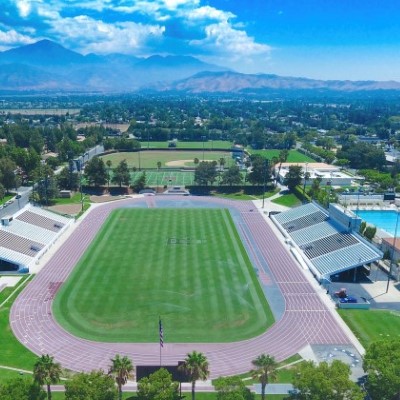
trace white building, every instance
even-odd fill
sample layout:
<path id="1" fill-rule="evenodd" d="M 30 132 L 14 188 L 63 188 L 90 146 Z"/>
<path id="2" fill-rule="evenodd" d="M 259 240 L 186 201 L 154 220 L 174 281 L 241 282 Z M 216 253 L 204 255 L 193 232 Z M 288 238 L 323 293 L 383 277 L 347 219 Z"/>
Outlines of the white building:
<path id="1" fill-rule="evenodd" d="M 321 186 L 328 185 L 332 184 L 332 186 L 351 186 L 352 182 L 356 177 L 350 175 L 343 171 L 341 171 L 339 167 L 323 163 L 283 163 L 280 172 L 279 169 L 279 162 L 275 167 L 275 173 L 279 174 L 278 178 L 281 183 L 285 177 L 288 172 L 291 165 L 298 165 L 302 167 L 303 173 L 308 172 L 309 176 L 306 182 L 307 187 L 308 186 L 312 185 L 313 180 L 317 178 L 322 178 Z M 304 185 L 304 179 L 302 183 Z"/>

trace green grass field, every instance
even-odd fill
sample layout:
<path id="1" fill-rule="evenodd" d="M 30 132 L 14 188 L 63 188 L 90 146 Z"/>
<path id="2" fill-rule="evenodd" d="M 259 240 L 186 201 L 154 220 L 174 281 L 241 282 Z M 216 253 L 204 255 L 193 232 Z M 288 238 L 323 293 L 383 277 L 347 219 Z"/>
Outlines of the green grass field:
<path id="1" fill-rule="evenodd" d="M 303 154 L 296 150 L 289 150 L 289 153 L 288 158 L 286 162 L 293 163 L 300 162 L 298 163 L 309 162 L 316 162 L 315 160 Z M 248 149 L 248 151 L 252 154 L 259 154 L 266 158 L 271 160 L 274 157 L 278 157 L 280 152 L 280 150 L 276 149 L 260 150 L 256 150 Z"/>
<path id="2" fill-rule="evenodd" d="M 368 347 L 371 342 L 388 338 L 389 339 L 400 339 L 400 312 L 381 310 L 348 310 L 340 309 L 338 312 L 354 333 L 364 347 Z"/>
<path id="3" fill-rule="evenodd" d="M 157 168 L 157 163 L 161 162 L 161 168 L 169 168 L 195 167 L 194 160 L 197 157 L 201 162 L 203 159 L 203 151 L 180 151 L 170 150 L 166 151 L 146 150 L 147 151 L 135 152 L 122 152 L 109 154 L 101 157 L 104 162 L 111 160 L 113 169 L 123 160 L 126 160 L 129 167 L 130 168 L 134 167 L 139 168 L 139 160 L 140 162 L 140 168 L 144 169 L 151 168 Z M 207 161 L 214 160 L 218 161 L 221 158 L 225 158 L 226 162 L 225 166 L 233 165 L 234 161 L 229 151 L 204 151 L 204 160 Z"/>
<path id="4" fill-rule="evenodd" d="M 297 206 L 301 204 L 301 201 L 295 194 L 291 193 L 287 193 L 289 194 L 285 194 L 271 201 L 272 202 L 276 204 L 288 207 L 293 207 Z"/>
<path id="5" fill-rule="evenodd" d="M 17 340 L 12 332 L 9 322 L 9 316 L 12 303 L 23 288 L 27 284 L 28 280 L 22 282 L 20 287 L 8 302 L 4 304 L 0 307 L 0 341 L 1 345 L 0 358 L 0 365 L 28 370 L 32 370 L 32 369 L 37 357 L 26 348 Z M 3 303 L 12 293 L 16 288 L 5 288 L 1 294 L 1 303 Z M 15 376 L 17 374 L 4 370 L 0 370 L 0 376 L 8 377 Z"/>
<path id="6" fill-rule="evenodd" d="M 166 186 L 178 185 L 176 186 L 193 185 L 194 183 L 194 172 L 190 171 L 167 171 L 163 170 L 161 171 L 146 171 L 146 185 L 154 187 L 157 186 Z M 141 176 L 142 172 L 138 171 L 130 174 L 131 176 L 131 182 L 133 182 Z"/>
<path id="7" fill-rule="evenodd" d="M 233 143 L 229 141 L 215 140 L 209 140 L 204 142 L 204 150 L 223 149 L 231 149 Z M 141 142 L 141 149 L 145 149 L 149 148 L 150 149 L 168 148 L 168 141 L 159 142 L 155 142 L 143 140 Z M 195 142 L 189 142 L 177 141 L 177 149 L 203 149 L 203 141 Z"/>
<path id="8" fill-rule="evenodd" d="M 228 342 L 253 337 L 265 331 L 273 322 L 273 317 L 228 210 L 217 209 L 120 209 L 112 213 L 56 298 L 53 307 L 57 321 L 69 331 L 78 336 L 94 340 L 114 342 L 158 342 L 158 316 L 163 318 L 165 342 Z"/>

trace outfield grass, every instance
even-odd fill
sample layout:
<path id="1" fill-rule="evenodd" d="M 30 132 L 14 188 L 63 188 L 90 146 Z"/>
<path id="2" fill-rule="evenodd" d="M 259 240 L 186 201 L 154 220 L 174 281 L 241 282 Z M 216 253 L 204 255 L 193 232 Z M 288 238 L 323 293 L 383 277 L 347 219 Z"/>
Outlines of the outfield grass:
<path id="1" fill-rule="evenodd" d="M 146 185 L 154 187 L 157 186 L 170 186 L 175 185 L 179 186 L 194 185 L 194 171 L 168 171 L 162 170 L 160 171 L 146 171 Z M 133 182 L 141 176 L 143 171 L 131 172 L 131 182 Z"/>
<path id="2" fill-rule="evenodd" d="M 223 149 L 232 149 L 233 143 L 229 141 L 215 140 L 204 141 L 204 150 Z M 141 149 L 147 149 L 168 148 L 168 141 L 159 142 L 155 142 L 143 140 L 141 142 Z M 203 141 L 197 142 L 189 142 L 177 141 L 177 149 L 203 149 Z"/>
<path id="3" fill-rule="evenodd" d="M 273 317 L 228 210 L 224 209 L 119 209 L 112 213 L 56 298 L 53 307 L 57 321 L 66 329 L 75 335 L 93 340 L 115 342 L 158 342 L 158 316 L 162 317 L 166 342 L 228 342 L 253 337 L 265 331 L 273 322 Z"/>
<path id="4" fill-rule="evenodd" d="M 175 169 L 184 166 L 195 167 L 194 160 L 197 157 L 201 162 L 203 159 L 203 151 L 177 151 L 173 150 L 165 151 L 155 151 L 126 152 L 112 153 L 101 157 L 104 162 L 111 160 L 113 169 L 123 160 L 126 160 L 129 168 L 135 167 L 139 170 L 139 160 L 141 169 L 153 168 L 157 168 L 157 163 L 161 161 L 161 167 L 164 168 L 170 167 Z M 225 158 L 226 161 L 225 166 L 233 165 L 234 161 L 229 151 L 204 151 L 204 160 L 207 161 L 214 160 L 219 161 L 220 158 Z M 181 165 L 176 165 L 166 164 L 172 162 L 186 160 L 186 162 L 182 162 Z"/>
<path id="5" fill-rule="evenodd" d="M 290 163 L 294 163 L 298 162 L 300 163 L 309 162 L 311 163 L 316 161 L 308 156 L 305 155 L 296 150 L 289 150 L 289 153 L 288 158 L 286 162 Z M 270 160 L 274 157 L 278 157 L 281 150 L 276 149 L 260 150 L 256 150 L 248 149 L 248 151 L 252 154 L 259 154 L 266 158 Z"/>
<path id="6" fill-rule="evenodd" d="M 349 310 L 339 309 L 338 311 L 341 316 L 360 341 L 363 346 L 367 347 L 374 341 L 380 340 L 388 338 L 393 339 L 400 339 L 400 312 L 381 310 Z"/>

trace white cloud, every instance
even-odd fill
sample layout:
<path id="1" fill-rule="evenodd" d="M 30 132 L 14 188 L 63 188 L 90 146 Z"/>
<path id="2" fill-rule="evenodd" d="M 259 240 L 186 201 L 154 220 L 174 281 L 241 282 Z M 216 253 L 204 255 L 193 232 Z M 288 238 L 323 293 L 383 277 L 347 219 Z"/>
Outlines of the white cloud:
<path id="1" fill-rule="evenodd" d="M 19 13 L 19 14 L 22 18 L 26 18 L 30 13 L 32 8 L 31 4 L 32 5 L 30 0 L 17 0 L 16 5 L 18 9 Z"/>
<path id="2" fill-rule="evenodd" d="M 236 17 L 233 13 L 220 10 L 217 9 L 213 7 L 208 6 L 204 6 L 191 10 L 188 14 L 188 18 L 191 20 L 200 20 L 211 19 L 221 21 L 227 21 L 232 18 Z"/>
<path id="3" fill-rule="evenodd" d="M 196 6 L 198 5 L 200 0 L 161 0 L 161 3 L 164 7 L 165 8 L 169 10 L 175 10 L 179 7 L 184 6 Z"/>
<path id="4" fill-rule="evenodd" d="M 36 41 L 36 39 L 32 39 L 32 38 L 26 35 L 21 34 L 12 29 L 13 30 L 4 31 L 0 31 L 0 48 L 4 50 L 13 47 L 15 47 L 15 45 L 24 45 L 32 43 Z"/>
<path id="5" fill-rule="evenodd" d="M 233 29 L 231 25 L 227 22 L 221 22 L 219 23 L 209 25 L 205 28 L 206 38 L 201 40 L 194 40 L 190 42 L 191 45 L 209 49 L 219 53 L 223 53 L 231 58 L 264 54 L 268 54 L 271 50 L 270 46 L 264 44 L 256 43 L 253 37 L 248 36 L 246 32 L 242 30 Z"/>
<path id="6" fill-rule="evenodd" d="M 74 43 L 79 50 L 85 53 L 94 52 L 99 53 L 103 53 L 119 52 L 129 54 L 138 53 L 145 47 L 148 40 L 162 36 L 164 31 L 164 27 L 157 25 L 145 25 L 132 22 L 121 22 L 112 24 L 108 24 L 102 21 L 96 20 L 86 16 L 78 16 L 73 18 L 67 18 L 63 19 L 62 24 L 55 27 L 60 38 L 67 38 L 68 42 Z"/>

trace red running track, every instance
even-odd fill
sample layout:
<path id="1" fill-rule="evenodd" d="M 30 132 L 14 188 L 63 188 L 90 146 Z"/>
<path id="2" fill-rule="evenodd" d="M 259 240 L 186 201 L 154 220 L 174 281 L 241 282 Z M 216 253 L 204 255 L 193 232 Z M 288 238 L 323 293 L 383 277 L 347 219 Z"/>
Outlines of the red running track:
<path id="1" fill-rule="evenodd" d="M 285 311 L 282 318 L 263 334 L 252 339 L 231 343 L 191 343 L 183 344 L 165 343 L 162 351 L 163 365 L 174 365 L 188 353 L 194 350 L 205 353 L 210 363 L 211 377 L 236 374 L 246 372 L 251 368 L 251 361 L 263 352 L 272 355 L 279 361 L 284 359 L 298 352 L 308 344 L 325 344 L 340 345 L 351 344 L 349 339 L 333 317 L 303 273 L 260 213 L 252 210 L 253 206 L 251 202 L 240 202 L 221 199 L 202 197 L 169 197 L 152 198 L 151 204 L 142 199 L 131 199 L 107 204 L 94 208 L 79 225 L 50 260 L 18 297 L 11 308 L 10 319 L 11 328 L 18 339 L 29 349 L 37 355 L 49 353 L 66 368 L 77 371 L 88 371 L 100 368 L 107 371 L 111 359 L 117 354 L 126 355 L 132 359 L 135 365 L 157 365 L 159 361 L 159 343 L 109 343 L 95 342 L 75 337 L 57 324 L 52 314 L 52 301 L 57 291 L 73 269 L 112 209 L 122 207 L 137 206 L 141 207 L 163 205 L 171 202 L 171 206 L 178 203 L 182 207 L 189 207 L 193 203 L 216 207 L 228 207 L 240 213 L 242 229 L 248 244 L 259 251 L 252 252 L 254 258 L 259 253 L 264 260 L 257 259 L 257 264 L 267 263 L 275 281 L 279 287 L 285 300 Z M 260 280 L 268 279 L 267 275 L 260 269 Z"/>

